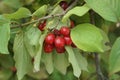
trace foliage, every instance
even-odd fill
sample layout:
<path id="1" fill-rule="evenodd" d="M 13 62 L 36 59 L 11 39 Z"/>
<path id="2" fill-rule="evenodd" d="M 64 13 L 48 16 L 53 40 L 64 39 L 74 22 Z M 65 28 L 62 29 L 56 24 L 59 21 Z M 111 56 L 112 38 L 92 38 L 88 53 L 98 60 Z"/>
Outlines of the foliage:
<path id="1" fill-rule="evenodd" d="M 96 70 L 99 66 L 104 77 L 110 80 L 120 80 L 120 73 L 119 75 L 120 69 L 120 36 L 119 38 L 120 32 L 120 0 L 0 0 L 0 80 L 98 80 L 96 79 L 102 76 L 95 74 L 100 72 Z M 51 32 L 55 34 L 54 29 L 59 31 L 63 26 L 68 28 L 70 31 L 69 37 L 71 38 L 72 44 L 64 46 L 65 51 L 61 53 L 57 52 L 55 45 L 53 50 L 49 53 L 46 53 L 44 49 L 46 35 Z M 57 35 L 63 38 L 64 36 L 57 33 Z M 99 55 L 96 58 L 95 54 Z M 67 6 L 67 9 L 63 8 Z"/>

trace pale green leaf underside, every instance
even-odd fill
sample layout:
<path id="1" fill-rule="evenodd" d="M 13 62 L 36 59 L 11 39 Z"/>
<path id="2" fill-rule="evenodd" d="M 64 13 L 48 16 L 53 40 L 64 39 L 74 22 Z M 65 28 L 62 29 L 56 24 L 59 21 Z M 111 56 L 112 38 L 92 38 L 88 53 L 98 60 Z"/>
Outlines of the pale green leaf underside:
<path id="1" fill-rule="evenodd" d="M 0 17 L 0 53 L 4 54 L 8 54 L 9 53 L 8 50 L 8 42 L 10 38 L 10 22 L 1 16 Z"/>
<path id="2" fill-rule="evenodd" d="M 40 30 L 36 27 L 31 26 L 25 33 L 24 41 L 25 43 L 26 48 L 31 56 L 32 57 L 34 57 L 36 54 L 39 48 L 39 39 L 41 35 L 41 34 Z"/>
<path id="3" fill-rule="evenodd" d="M 52 53 L 48 54 L 44 53 L 42 58 L 45 66 L 48 73 L 51 74 L 53 72 L 54 68 L 53 61 L 53 57 Z"/>
<path id="4" fill-rule="evenodd" d="M 81 74 L 81 69 L 79 65 L 79 61 L 77 61 L 76 56 L 72 48 L 73 47 L 66 46 L 65 48 L 68 54 L 68 59 L 71 64 L 72 64 L 73 70 L 74 75 L 79 78 Z"/>
<path id="5" fill-rule="evenodd" d="M 65 75 L 67 71 L 67 67 L 69 66 L 69 63 L 67 55 L 65 53 L 61 54 L 54 53 L 54 58 L 53 56 L 54 62 L 54 67 L 63 74 Z"/>
<path id="6" fill-rule="evenodd" d="M 70 16 L 74 14 L 74 15 L 81 16 L 82 16 L 88 12 L 90 8 L 85 4 L 86 5 L 84 5 L 80 7 L 78 7 L 78 6 L 72 9 L 65 14 L 62 20 L 64 22 L 66 22 Z"/>
<path id="7" fill-rule="evenodd" d="M 18 34 L 17 34 L 15 38 L 13 50 L 14 50 L 14 55 L 15 65 L 17 69 L 17 74 L 18 80 L 21 80 L 24 76 L 26 74 L 28 74 L 26 73 L 32 69 L 31 66 L 32 68 L 31 59 L 31 58 L 25 47 L 24 42 L 24 33 L 22 31 Z"/>
<path id="8" fill-rule="evenodd" d="M 19 19 L 29 17 L 31 16 L 31 12 L 26 8 L 22 7 L 23 8 L 19 8 L 16 12 L 9 14 L 4 14 L 5 17 L 9 19 Z"/>
<path id="9" fill-rule="evenodd" d="M 34 59 L 34 71 L 37 72 L 40 70 L 40 64 L 42 52 L 44 39 L 46 35 L 46 33 L 44 34 L 42 34 L 39 40 L 39 43 L 40 47 Z"/>
<path id="10" fill-rule="evenodd" d="M 82 50 L 89 52 L 104 52 L 102 41 L 103 41 L 103 37 L 99 29 L 93 25 L 88 23 L 84 23 L 86 24 L 80 24 L 76 26 L 76 27 L 71 30 L 71 37 L 73 42 L 76 46 Z"/>
<path id="11" fill-rule="evenodd" d="M 109 68 L 110 74 L 113 74 L 119 71 L 120 71 L 120 36 L 115 42 L 110 53 L 109 63 L 110 65 L 109 64 L 110 67 Z"/>
<path id="12" fill-rule="evenodd" d="M 120 0 L 85 0 L 88 5 L 96 12 L 105 19 L 113 22 L 117 22 L 120 21 L 120 3 L 119 5 L 120 1 Z"/>

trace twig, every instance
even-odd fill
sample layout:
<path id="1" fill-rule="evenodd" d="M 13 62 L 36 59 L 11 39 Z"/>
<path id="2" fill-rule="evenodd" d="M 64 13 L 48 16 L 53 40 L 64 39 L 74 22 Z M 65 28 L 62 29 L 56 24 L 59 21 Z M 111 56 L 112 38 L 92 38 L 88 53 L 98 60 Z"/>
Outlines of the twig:
<path id="1" fill-rule="evenodd" d="M 94 53 L 95 59 L 96 72 L 98 77 L 98 80 L 107 80 L 104 76 L 101 70 L 100 65 L 99 54 L 98 53 Z M 91 24 L 94 24 L 95 26 L 94 16 L 94 12 L 92 11 L 90 11 L 90 18 Z"/>
<path id="2" fill-rule="evenodd" d="M 75 6 L 78 0 L 75 0 L 66 10 L 61 13 L 53 15 L 49 15 L 38 19 L 36 20 L 32 20 L 34 21 L 24 23 L 19 25 L 12 26 L 11 29 L 14 28 L 16 28 L 20 26 L 20 27 L 27 26 L 27 25 L 35 23 L 40 21 L 45 20 L 49 18 L 58 17 L 65 15 L 72 7 L 73 9 L 73 6 Z"/>

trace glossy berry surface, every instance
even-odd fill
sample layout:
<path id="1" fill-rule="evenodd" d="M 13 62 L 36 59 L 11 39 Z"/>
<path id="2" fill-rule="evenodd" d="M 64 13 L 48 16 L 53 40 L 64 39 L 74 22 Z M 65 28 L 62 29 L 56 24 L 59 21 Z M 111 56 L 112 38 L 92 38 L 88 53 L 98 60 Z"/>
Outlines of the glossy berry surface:
<path id="1" fill-rule="evenodd" d="M 69 36 L 70 32 L 70 29 L 67 27 L 61 27 L 60 32 L 61 34 L 65 36 Z"/>
<path id="2" fill-rule="evenodd" d="M 58 48 L 57 47 L 55 48 L 58 54 L 60 54 L 65 52 L 65 48 L 64 47 Z"/>
<path id="3" fill-rule="evenodd" d="M 60 31 L 58 29 L 54 29 L 54 31 L 53 31 L 56 36 L 59 36 L 60 35 Z"/>
<path id="4" fill-rule="evenodd" d="M 65 46 L 65 41 L 63 37 L 57 36 L 59 37 L 56 37 L 54 42 L 55 46 L 55 47 L 60 48 Z"/>
<path id="5" fill-rule="evenodd" d="M 68 7 L 68 3 L 65 1 L 61 1 L 60 4 L 60 5 L 65 11 Z"/>
<path id="6" fill-rule="evenodd" d="M 69 36 L 65 36 L 64 38 L 66 46 L 67 45 L 71 45 L 72 43 L 72 41 L 70 37 Z"/>
<path id="7" fill-rule="evenodd" d="M 53 33 L 49 33 L 46 37 L 45 39 L 45 43 L 49 44 L 53 44 L 55 39 L 55 35 Z"/>
<path id="8" fill-rule="evenodd" d="M 49 44 L 45 44 L 44 47 L 44 51 L 47 53 L 51 53 L 53 51 L 54 47 L 53 45 Z"/>
<path id="9" fill-rule="evenodd" d="M 39 24 L 39 27 L 38 25 L 39 30 L 43 31 L 45 26 L 46 26 L 46 21 L 44 21 L 44 22 Z"/>

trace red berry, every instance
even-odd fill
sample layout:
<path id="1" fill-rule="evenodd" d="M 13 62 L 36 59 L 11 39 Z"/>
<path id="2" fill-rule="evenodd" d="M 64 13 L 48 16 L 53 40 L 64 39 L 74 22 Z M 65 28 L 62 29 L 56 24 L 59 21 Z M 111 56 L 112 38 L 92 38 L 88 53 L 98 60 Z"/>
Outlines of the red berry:
<path id="1" fill-rule="evenodd" d="M 55 48 L 58 54 L 60 54 L 65 52 L 65 48 L 64 47 L 58 48 L 57 47 Z"/>
<path id="2" fill-rule="evenodd" d="M 45 39 L 45 43 L 49 44 L 53 44 L 55 39 L 55 35 L 53 33 L 49 33 L 46 37 Z"/>
<path id="3" fill-rule="evenodd" d="M 55 38 L 55 42 L 53 43 L 55 43 L 55 47 L 60 48 L 65 46 L 65 41 L 63 37 L 62 37 L 59 36 Z"/>
<path id="4" fill-rule="evenodd" d="M 53 45 L 49 44 L 45 44 L 44 47 L 44 51 L 47 53 L 49 53 L 53 51 L 54 47 Z"/>
<path id="5" fill-rule="evenodd" d="M 72 41 L 70 37 L 66 36 L 64 38 L 66 46 L 67 45 L 71 45 L 72 43 Z"/>
<path id="6" fill-rule="evenodd" d="M 73 28 L 75 25 L 73 21 L 70 21 L 70 28 Z"/>
<path id="7" fill-rule="evenodd" d="M 68 3 L 65 1 L 61 1 L 60 4 L 60 5 L 65 11 L 68 7 Z"/>
<path id="8" fill-rule="evenodd" d="M 55 31 L 53 31 L 56 36 L 59 36 L 60 35 L 60 31 L 56 29 L 53 30 Z"/>
<path id="9" fill-rule="evenodd" d="M 38 28 L 42 31 L 43 31 L 45 26 L 46 26 L 46 21 L 44 21 L 44 22 L 39 24 Z"/>
<path id="10" fill-rule="evenodd" d="M 61 34 L 65 36 L 69 36 L 70 32 L 70 29 L 67 27 L 61 27 L 60 32 Z"/>

